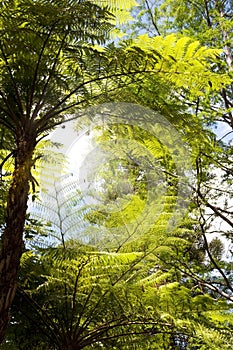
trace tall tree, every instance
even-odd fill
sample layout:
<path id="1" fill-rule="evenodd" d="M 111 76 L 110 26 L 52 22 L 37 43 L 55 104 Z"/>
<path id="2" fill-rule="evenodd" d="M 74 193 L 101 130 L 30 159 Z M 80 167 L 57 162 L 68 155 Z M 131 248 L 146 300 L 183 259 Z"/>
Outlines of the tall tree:
<path id="1" fill-rule="evenodd" d="M 1 243 L 0 262 L 0 341 L 2 340 L 9 320 L 9 309 L 15 294 L 18 269 L 23 247 L 23 228 L 25 222 L 29 189 L 35 180 L 30 172 L 36 161 L 34 154 L 35 147 L 48 131 L 69 118 L 71 114 L 88 103 L 93 103 L 106 97 L 106 91 L 112 91 L 129 83 L 141 72 L 164 74 L 165 79 L 177 85 L 183 84 L 187 86 L 192 81 L 185 72 L 193 72 L 192 78 L 198 85 L 199 89 L 206 86 L 206 76 L 214 88 L 222 83 L 215 73 L 206 70 L 206 59 L 215 55 L 217 51 L 195 50 L 194 59 L 190 64 L 188 56 L 185 66 L 181 65 L 187 45 L 173 37 L 158 42 L 145 38 L 141 38 L 130 46 L 109 49 L 103 52 L 97 45 L 105 43 L 112 25 L 113 17 L 108 8 L 91 1 L 27 1 L 12 1 L 2 3 L 0 26 L 1 35 L 0 46 L 0 121 L 2 128 L 11 134 L 12 143 L 8 149 L 14 160 L 14 168 L 7 198 L 6 221 Z M 172 41 L 177 56 L 176 60 L 167 50 Z M 180 44 L 184 50 L 179 54 Z M 193 82 L 191 91 L 196 90 Z M 140 82 L 145 76 L 140 76 Z M 157 53 L 157 46 L 161 47 Z M 135 3 L 130 1 L 129 6 Z M 110 5 L 115 3 L 111 0 Z"/>
<path id="2" fill-rule="evenodd" d="M 31 169 L 36 160 L 33 155 L 36 145 L 46 132 L 63 121 L 67 110 L 71 112 L 72 108 L 97 97 L 98 92 L 90 89 L 91 82 L 101 81 L 103 76 L 93 61 L 99 54 L 92 48 L 94 44 L 104 43 L 112 26 L 113 17 L 106 7 L 100 7 L 95 2 L 59 1 L 48 1 L 17 1 L 1 2 L 1 10 L 0 29 L 1 33 L 0 48 L 0 68 L 1 72 L 0 85 L 0 122 L 3 129 L 10 133 L 12 144 L 7 148 L 14 159 L 14 169 L 8 194 L 5 227 L 2 237 L 0 257 L 0 342 L 3 339 L 9 319 L 9 309 L 14 297 L 20 258 L 23 250 L 23 230 L 26 214 L 28 193 L 30 185 L 34 180 L 31 174 Z"/>
<path id="3" fill-rule="evenodd" d="M 185 117 L 184 122 L 191 125 L 194 121 L 193 128 L 197 128 L 197 124 L 205 126 L 197 129 L 201 133 L 195 146 L 196 135 L 194 131 L 192 144 L 195 150 L 194 157 L 194 165 L 197 181 L 195 190 L 196 194 L 195 199 L 198 210 L 199 230 L 202 235 L 207 257 L 210 263 L 209 268 L 217 272 L 218 277 L 211 278 L 211 272 L 207 273 L 206 277 L 201 281 L 212 290 L 227 298 L 232 300 L 232 277 L 230 271 L 232 256 L 231 250 L 227 246 L 232 245 L 232 212 L 231 208 L 232 194 L 231 182 L 232 172 L 232 148 L 231 144 L 232 134 L 232 34 L 233 30 L 232 13 L 232 1 L 208 1 L 202 0 L 193 2 L 187 1 L 178 2 L 173 0 L 159 1 L 147 0 L 149 1 L 141 1 L 137 11 L 139 15 L 138 27 L 149 31 L 151 35 L 165 34 L 170 32 L 177 33 L 182 39 L 182 35 L 188 35 L 196 39 L 207 47 L 221 48 L 222 52 L 218 58 L 211 66 L 212 71 L 217 72 L 223 76 L 227 74 L 229 78 L 229 83 L 213 92 L 207 90 L 201 95 L 191 96 L 188 89 L 175 90 L 176 95 L 184 105 L 188 106 L 193 115 L 192 119 Z M 224 240 L 228 253 L 229 264 L 220 260 L 212 252 L 211 237 L 221 237 L 225 236 Z M 217 129 L 215 136 L 213 132 L 213 127 Z M 182 266 L 182 258 L 177 265 Z M 188 272 L 187 265 L 185 269 Z"/>

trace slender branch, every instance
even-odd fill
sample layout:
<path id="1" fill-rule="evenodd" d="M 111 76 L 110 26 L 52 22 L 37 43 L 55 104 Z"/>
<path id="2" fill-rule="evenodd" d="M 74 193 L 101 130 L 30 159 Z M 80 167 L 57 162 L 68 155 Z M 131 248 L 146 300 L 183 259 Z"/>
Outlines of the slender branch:
<path id="1" fill-rule="evenodd" d="M 188 272 L 187 270 L 183 270 L 183 269 L 178 266 L 180 265 L 176 265 L 176 267 L 179 271 L 184 273 L 186 275 L 192 278 L 198 282 L 202 285 L 215 292 L 223 297 L 228 300 L 232 302 L 233 302 L 233 296 L 223 291 L 217 287 L 212 283 L 210 283 L 205 280 L 200 278 L 192 272 Z M 189 271 L 191 271 L 190 269 Z"/>
<path id="2" fill-rule="evenodd" d="M 15 151 L 13 151 L 9 153 L 5 158 L 0 165 L 0 178 L 2 178 L 2 169 L 7 160 L 14 155 Z"/>
<path id="3" fill-rule="evenodd" d="M 48 125 L 47 124 L 50 119 L 54 117 L 58 116 L 68 110 L 74 107 L 76 107 L 82 104 L 88 100 L 84 99 L 70 105 L 64 107 L 57 111 L 56 111 L 51 115 L 45 119 L 41 118 L 41 119 L 37 121 L 37 125 L 39 125 L 38 129 L 38 134 L 39 134 L 47 130 L 48 129 Z M 76 115 L 66 119 L 67 120 L 64 120 L 56 121 L 51 124 L 51 128 L 65 123 L 79 118 L 80 117 L 80 113 L 78 116 Z M 102 92 L 97 95 L 92 97 L 92 101 L 101 97 L 101 96 L 105 96 L 105 92 Z M 113 92 L 117 89 L 114 86 L 113 88 L 108 90 L 108 93 Z M 125 84 L 120 86 L 122 87 L 129 86 L 127 85 L 131 83 L 123 83 Z M 87 84 L 88 84 L 93 81 L 88 81 Z"/>
<path id="4" fill-rule="evenodd" d="M 24 291 L 23 288 L 22 288 L 18 286 L 17 289 L 21 296 L 28 301 L 31 306 L 37 313 L 41 319 L 42 321 L 48 328 L 51 332 L 52 333 L 53 341 L 56 341 L 58 345 L 59 343 L 59 341 L 57 335 L 59 335 L 59 330 L 56 325 L 53 321 L 39 304 Z M 45 335 L 49 336 L 47 331 Z M 45 331 L 42 332 L 45 333 Z"/>
<path id="5" fill-rule="evenodd" d="M 54 28 L 58 21 L 57 21 L 53 23 L 44 41 L 41 49 L 39 55 L 36 66 L 32 83 L 30 96 L 28 109 L 27 114 L 28 112 L 28 117 L 32 107 L 34 94 L 35 94 L 36 84 L 39 68 L 42 58 L 44 52 L 47 44 L 52 34 L 52 32 Z"/>
<path id="6" fill-rule="evenodd" d="M 15 133 L 15 129 L 16 131 L 15 127 L 12 127 L 14 126 L 7 121 L 0 118 L 0 125 L 4 126 L 8 129 L 12 131 L 12 133 Z"/>
<path id="7" fill-rule="evenodd" d="M 38 332 L 38 328 L 53 344 L 56 343 L 56 339 L 54 339 L 54 336 L 53 331 L 51 335 L 50 332 L 46 331 L 46 333 L 43 327 L 44 324 L 44 322 L 42 326 L 40 323 L 36 323 L 35 328 L 36 326 L 36 332 Z M 26 318 L 30 323 L 30 324 L 34 325 L 35 323 L 34 315 L 32 315 L 28 313 L 21 309 L 20 310 L 20 314 L 24 315 Z M 23 350 L 20 345 L 20 348 L 18 348 Z M 49 327 L 47 328 L 51 330 Z M 59 343 L 56 344 L 59 345 Z"/>
<path id="8" fill-rule="evenodd" d="M 70 331 L 72 334 L 74 319 L 75 315 L 76 299 L 77 292 L 79 279 L 81 275 L 81 273 L 83 269 L 86 264 L 84 262 L 79 269 L 78 273 L 75 279 L 73 294 L 72 299 L 71 313 L 70 322 Z M 79 321 L 78 324 L 79 326 Z"/>
<path id="9" fill-rule="evenodd" d="M 204 2 L 206 13 L 206 18 L 207 24 L 211 29 L 212 25 L 211 20 L 210 18 L 210 14 L 209 11 L 208 4 L 207 0 L 204 0 Z"/>
<path id="10" fill-rule="evenodd" d="M 157 258 L 168 265 L 169 265 L 174 268 L 174 267 L 179 271 L 185 275 L 188 276 L 199 283 L 200 283 L 200 285 L 204 286 L 220 295 L 226 299 L 232 302 L 233 302 L 233 296 L 223 291 L 214 285 L 215 283 L 216 282 L 210 283 L 205 280 L 206 279 L 201 278 L 194 273 L 189 265 L 188 265 L 182 260 L 177 259 L 177 264 L 173 261 L 174 262 L 170 263 L 166 260 L 162 259 L 161 256 L 157 255 L 156 256 Z M 184 268 L 180 267 L 183 266 Z"/>
<path id="11" fill-rule="evenodd" d="M 58 111 L 57 111 L 60 106 L 61 106 L 68 100 L 77 92 L 82 88 L 89 84 L 103 81 L 107 79 L 122 77 L 124 77 L 130 75 L 140 74 L 144 72 L 144 71 L 136 71 L 132 72 L 114 73 L 106 76 L 100 77 L 99 76 L 83 82 L 76 87 L 69 93 L 65 96 L 44 116 L 38 121 L 38 125 L 42 122 L 46 122 L 45 123 L 50 119 L 56 116 L 62 112 L 71 108 L 81 103 L 79 101 L 69 106 L 67 106 L 62 109 Z M 152 71 L 149 72 L 152 73 Z"/>
<path id="12" fill-rule="evenodd" d="M 171 332 L 170 329 L 172 328 L 172 324 L 152 321 L 142 321 L 134 320 L 136 321 L 122 320 L 124 321 L 118 320 L 112 321 L 113 324 L 109 323 L 102 324 L 98 327 L 92 331 L 89 331 L 87 335 L 85 335 L 80 339 L 81 343 L 85 338 L 84 345 L 92 344 L 94 339 L 94 342 L 111 339 L 121 336 L 132 335 L 147 334 L 152 332 L 151 328 L 146 330 L 138 331 L 139 332 L 132 331 L 130 332 L 117 334 L 101 338 L 98 338 L 102 335 L 108 331 L 114 329 L 122 327 L 132 326 L 136 325 L 141 326 L 160 326 L 169 328 L 169 333 Z M 164 333 L 164 330 L 158 329 L 153 328 L 154 335 L 155 334 Z"/>
<path id="13" fill-rule="evenodd" d="M 47 90 L 48 86 L 50 82 L 53 77 L 54 72 L 57 64 L 58 63 L 58 59 L 60 55 L 66 38 L 68 34 L 66 32 L 62 40 L 61 41 L 60 46 L 54 60 L 51 70 L 45 83 L 40 97 L 36 105 L 32 115 L 32 119 L 35 120 L 40 109 L 43 105 L 43 100 Z"/>
<path id="14" fill-rule="evenodd" d="M 201 223 L 200 225 L 202 233 L 202 237 L 203 237 L 206 250 L 208 256 L 210 260 L 214 266 L 216 268 L 223 278 L 227 287 L 229 288 L 229 290 L 233 291 L 233 289 L 228 279 L 223 271 L 217 263 L 213 256 L 212 257 L 211 251 L 210 251 L 208 242 L 205 234 L 204 225 Z M 204 220 L 203 216 L 202 214 L 202 217 Z"/>
<path id="15" fill-rule="evenodd" d="M 232 133 L 233 133 L 233 131 L 231 131 L 227 133 L 219 139 L 217 140 L 220 141 L 221 141 L 226 137 Z"/>
<path id="16" fill-rule="evenodd" d="M 14 91 L 15 91 L 17 103 L 21 114 L 22 117 L 24 113 L 23 108 L 22 102 L 20 96 L 15 79 L 14 78 L 12 71 L 8 62 L 8 60 L 4 51 L 2 43 L 0 39 L 0 50 L 1 52 L 6 65 L 6 67 L 13 85 Z"/>
<path id="17" fill-rule="evenodd" d="M 14 122 L 15 126 L 15 127 L 12 124 L 12 128 L 16 129 L 18 127 L 20 127 L 19 119 L 16 116 L 14 112 L 13 112 L 11 107 L 6 97 L 5 97 L 3 92 L 1 91 L 0 90 L 0 94 L 2 98 L 5 105 L 6 105 L 7 109 L 6 109 L 2 107 L 0 107 L 1 110 Z M 8 123 L 11 125 L 9 122 Z M 8 108 L 8 112 L 7 110 Z"/>
<path id="18" fill-rule="evenodd" d="M 145 2 L 149 15 L 151 19 L 151 21 L 159 36 L 160 35 L 161 35 L 157 25 L 154 18 L 151 8 L 149 4 L 148 0 L 145 0 Z"/>
<path id="19" fill-rule="evenodd" d="M 83 328 L 87 328 L 88 326 L 92 321 L 95 314 L 95 311 L 98 310 L 99 305 L 109 292 L 108 288 L 99 298 L 98 300 L 91 311 L 91 313 L 89 313 L 85 321 L 82 326 Z M 115 281 L 116 282 L 112 282 L 111 286 L 113 287 L 114 286 L 119 282 L 120 282 L 125 275 L 130 271 L 131 271 L 133 267 L 137 265 L 139 261 L 138 259 L 134 259 L 136 260 L 130 265 L 130 267 L 125 270 Z M 144 257 L 148 254 L 146 254 L 142 256 Z M 144 258 L 139 259 L 141 260 L 142 259 Z"/>
<path id="20" fill-rule="evenodd" d="M 85 341 L 85 336 L 81 345 L 81 349 L 89 345 L 93 344 L 97 342 L 105 341 L 121 337 L 133 336 L 145 334 L 151 335 L 158 334 L 173 334 L 173 324 L 151 321 L 140 321 L 134 320 L 136 321 L 125 321 L 113 324 L 114 325 L 106 324 L 105 328 L 99 332 L 95 332 L 92 336 L 87 335 Z M 124 331 L 120 333 L 114 335 L 108 335 L 107 333 L 109 330 L 124 327 L 135 326 L 133 325 L 150 326 L 153 328 L 144 329 L 136 331 Z M 182 333 L 185 333 L 184 329 L 182 329 Z M 117 322 L 118 320 L 114 321 Z"/>
<path id="21" fill-rule="evenodd" d="M 210 159 L 218 165 L 219 167 L 220 168 L 230 173 L 232 172 L 233 174 L 233 170 L 229 168 L 222 164 L 223 163 L 217 160 L 213 157 L 210 155 L 203 152 L 200 153 L 206 157 L 206 158 Z M 227 159 L 227 160 L 229 164 L 229 159 Z M 232 130 L 231 132 L 233 132 Z"/>
<path id="22" fill-rule="evenodd" d="M 224 215 L 223 215 L 221 211 L 219 211 L 217 207 L 208 202 L 201 192 L 200 189 L 196 191 L 196 192 L 204 204 L 208 207 L 213 210 L 213 212 L 227 223 L 229 224 L 229 226 L 233 227 L 233 221 L 228 218 Z"/>
<path id="23" fill-rule="evenodd" d="M 94 291 L 95 287 L 96 286 L 93 286 L 88 294 L 84 304 L 81 311 L 80 312 L 77 323 L 75 327 L 74 334 L 77 334 L 78 337 L 79 333 L 80 335 L 82 331 L 85 327 L 84 326 L 84 324 L 80 327 L 81 318 L 83 317 L 84 313 L 84 312 L 89 301 Z"/>
<path id="24" fill-rule="evenodd" d="M 84 87 L 89 84 L 106 80 L 107 79 L 123 77 L 133 76 L 144 73 L 146 74 L 150 74 L 161 73 L 166 74 L 169 72 L 161 69 L 159 69 L 156 71 L 152 69 L 148 70 L 147 71 L 146 66 L 144 69 L 131 71 L 131 70 L 120 73 L 115 73 L 105 76 L 99 77 L 99 76 L 86 81 L 84 81 L 76 87 L 61 100 L 43 117 L 37 122 L 39 122 L 43 120 L 46 121 L 52 118 L 58 114 L 58 113 L 57 109 L 61 106 L 80 89 Z M 182 72 L 176 72 L 173 72 L 173 74 L 178 75 L 183 75 L 186 73 Z M 80 102 L 76 102 L 78 103 L 71 105 L 74 106 L 81 103 Z M 68 109 L 72 107 L 68 106 L 64 109 Z M 61 111 L 58 112 L 61 113 Z"/>
<path id="25" fill-rule="evenodd" d="M 222 211 L 218 210 L 218 208 L 210 203 L 208 201 L 204 196 L 201 191 L 202 169 L 199 165 L 200 159 L 197 159 L 196 161 L 197 179 L 198 180 L 197 189 L 193 188 L 196 193 L 201 200 L 203 204 L 204 204 L 212 210 L 215 214 L 226 222 L 232 227 L 233 227 L 233 221 L 223 214 Z"/>
<path id="26" fill-rule="evenodd" d="M 231 211 L 228 209 L 224 209 L 216 206 L 216 209 L 226 214 L 233 215 L 233 211 Z"/>
<path id="27" fill-rule="evenodd" d="M 155 248 L 153 246 L 153 248 L 149 250 L 149 251 L 143 254 L 140 254 L 140 257 L 135 258 L 135 259 L 126 270 L 122 272 L 120 276 L 113 282 L 112 283 L 112 287 L 113 287 L 123 279 L 125 275 L 131 271 L 138 263 L 142 261 L 149 255 L 153 252 Z M 106 290 L 101 296 L 94 306 L 90 313 L 87 317 L 85 322 L 83 323 L 82 327 L 86 328 L 92 321 L 93 320 L 93 316 L 95 312 L 98 308 L 102 300 L 104 300 L 104 299 L 109 291 L 110 290 Z"/>

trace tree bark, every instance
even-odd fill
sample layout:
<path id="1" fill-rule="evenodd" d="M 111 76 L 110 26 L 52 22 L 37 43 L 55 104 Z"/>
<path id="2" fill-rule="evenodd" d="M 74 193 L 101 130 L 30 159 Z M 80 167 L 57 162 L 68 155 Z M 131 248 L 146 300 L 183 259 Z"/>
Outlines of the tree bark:
<path id="1" fill-rule="evenodd" d="M 28 195 L 29 194 L 31 170 L 33 153 L 35 142 L 31 139 L 26 140 L 21 137 L 17 143 L 17 148 L 15 152 L 15 169 L 13 173 L 12 180 L 8 195 L 7 210 L 6 223 L 1 242 L 0 261 L 0 344 L 3 340 L 10 320 L 10 308 L 15 295 L 17 284 L 17 278 L 20 265 L 20 260 L 23 250 L 23 235 L 26 216 Z"/>

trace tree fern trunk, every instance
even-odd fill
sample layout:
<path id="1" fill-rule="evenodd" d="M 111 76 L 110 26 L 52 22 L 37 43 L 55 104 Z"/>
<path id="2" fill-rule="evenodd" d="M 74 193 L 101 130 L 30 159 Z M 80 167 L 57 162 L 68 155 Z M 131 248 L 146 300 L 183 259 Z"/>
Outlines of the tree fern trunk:
<path id="1" fill-rule="evenodd" d="M 23 234 L 26 215 L 28 195 L 29 191 L 30 170 L 32 165 L 33 147 L 34 143 L 31 141 L 19 140 L 15 160 L 15 167 L 8 195 L 7 210 L 6 224 L 1 243 L 0 260 L 0 344 L 3 340 L 10 320 L 10 308 L 16 292 L 18 271 L 20 266 L 20 260 L 23 250 Z"/>

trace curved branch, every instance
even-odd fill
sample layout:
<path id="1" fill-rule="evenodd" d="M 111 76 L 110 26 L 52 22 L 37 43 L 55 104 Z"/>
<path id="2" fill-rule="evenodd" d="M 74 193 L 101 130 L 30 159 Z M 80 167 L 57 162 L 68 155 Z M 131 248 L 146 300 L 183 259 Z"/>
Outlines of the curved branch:
<path id="1" fill-rule="evenodd" d="M 19 121 L 18 119 L 12 110 L 10 105 L 7 100 L 7 99 L 2 91 L 0 91 L 0 96 L 2 97 L 3 101 L 5 104 L 7 108 L 7 109 L 0 107 L 1 110 L 14 122 L 15 126 L 16 127 L 12 126 L 14 125 L 7 122 L 10 126 L 11 125 L 11 130 L 16 130 L 17 127 L 20 127 Z"/>
<path id="2" fill-rule="evenodd" d="M 20 287 L 18 285 L 17 289 L 20 294 L 29 304 L 34 309 L 41 319 L 43 323 L 47 326 L 50 331 L 52 335 L 50 336 L 48 331 L 45 335 L 47 336 L 59 345 L 59 340 L 57 336 L 59 334 L 59 330 L 56 326 L 56 325 L 47 314 L 43 308 L 33 299 Z M 42 332 L 45 333 L 43 329 L 42 328 Z"/>
<path id="3" fill-rule="evenodd" d="M 152 11 L 149 4 L 148 0 L 145 0 L 145 2 L 149 15 L 151 19 L 151 21 L 159 36 L 160 35 L 161 35 L 157 25 L 154 18 Z"/>
<path id="4" fill-rule="evenodd" d="M 0 39 L 0 50 L 2 54 L 2 56 L 5 62 L 6 67 L 13 85 L 14 90 L 16 95 L 16 100 L 21 114 L 23 117 L 23 107 L 19 92 L 17 86 L 15 79 L 12 72 L 11 68 L 4 50 L 2 41 Z"/>
<path id="5" fill-rule="evenodd" d="M 121 337 L 133 335 L 152 334 L 171 334 L 172 332 L 171 330 L 173 325 L 169 323 L 165 323 L 152 321 L 137 321 L 139 320 L 131 321 L 126 321 L 116 320 L 111 322 L 114 324 L 109 323 L 105 323 L 92 331 L 86 336 L 80 339 L 81 341 L 81 347 L 83 348 L 88 345 L 101 341 L 104 341 Z M 107 331 L 118 328 L 123 327 L 138 326 L 152 326 L 152 328 L 147 329 L 139 331 L 131 330 L 133 331 L 125 331 L 119 334 L 111 335 L 105 335 Z M 158 326 L 161 327 L 168 328 L 168 330 L 164 329 L 159 329 Z"/>
<path id="6" fill-rule="evenodd" d="M 43 100 L 47 90 L 48 86 L 50 82 L 53 77 L 54 72 L 57 64 L 58 63 L 58 59 L 60 55 L 66 38 L 68 34 L 66 32 L 62 40 L 54 61 L 50 72 L 44 86 L 40 97 L 38 101 L 32 114 L 32 119 L 35 120 L 40 109 L 43 105 Z M 42 52 L 41 55 L 42 57 Z M 48 39 L 49 41 L 49 38 Z M 46 43 L 45 44 L 46 46 Z"/>
<path id="7" fill-rule="evenodd" d="M 33 79 L 31 92 L 29 101 L 28 112 L 27 110 L 28 115 L 28 117 L 33 103 L 33 99 L 35 91 L 37 78 L 40 64 L 42 59 L 43 54 L 47 44 L 52 34 L 52 32 L 54 28 L 58 21 L 57 21 L 53 23 L 44 41 L 40 52 L 39 55 L 36 66 Z"/>
<path id="8" fill-rule="evenodd" d="M 213 257 L 210 251 L 208 242 L 206 237 L 205 232 L 203 225 L 204 224 L 199 225 L 201 226 L 202 236 L 204 240 L 204 244 L 206 249 L 207 254 L 211 262 L 215 268 L 216 268 L 223 278 L 228 289 L 232 291 L 233 291 L 233 289 L 227 277 L 223 271 L 217 263 Z"/>
<path id="9" fill-rule="evenodd" d="M 208 202 L 202 194 L 200 190 L 197 190 L 196 192 L 202 201 L 204 205 L 205 204 L 208 207 L 218 216 L 222 219 L 232 227 L 233 227 L 233 221 L 231 220 L 220 211 L 219 211 L 217 207 Z"/>
<path id="10" fill-rule="evenodd" d="M 13 151 L 9 153 L 4 159 L 0 165 L 0 178 L 2 178 L 2 169 L 7 160 L 11 157 L 14 156 L 15 152 L 16 151 Z"/>

